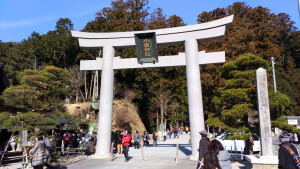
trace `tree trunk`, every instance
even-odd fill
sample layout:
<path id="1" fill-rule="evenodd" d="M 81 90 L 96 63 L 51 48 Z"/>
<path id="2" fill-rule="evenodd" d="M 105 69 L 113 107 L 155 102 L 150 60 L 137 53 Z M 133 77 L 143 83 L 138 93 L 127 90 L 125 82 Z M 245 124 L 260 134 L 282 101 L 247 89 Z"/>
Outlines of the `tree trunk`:
<path id="1" fill-rule="evenodd" d="M 156 129 L 158 132 L 159 124 L 159 119 L 158 115 L 159 117 L 158 113 L 159 114 L 157 110 L 156 114 L 157 118 L 156 119 Z"/>
<path id="2" fill-rule="evenodd" d="M 94 74 L 92 73 L 90 85 L 89 94 L 89 98 L 92 97 L 92 89 L 93 85 L 91 84 L 93 84 L 93 80 Z"/>
<path id="3" fill-rule="evenodd" d="M 67 52 L 63 51 L 64 61 L 64 68 L 66 71 L 66 53 Z"/>
<path id="4" fill-rule="evenodd" d="M 95 85 L 96 89 L 96 93 L 95 95 L 96 101 L 98 99 L 99 95 L 99 71 L 96 71 L 96 87 Z"/>
<path id="5" fill-rule="evenodd" d="M 34 64 L 34 70 L 38 69 L 37 68 L 37 59 L 35 55 Z"/>
<path id="6" fill-rule="evenodd" d="M 79 99 L 78 94 L 78 90 L 76 93 L 76 100 L 75 98 L 76 103 L 77 103 Z"/>
<path id="7" fill-rule="evenodd" d="M 167 119 L 165 119 L 164 125 L 165 123 L 164 130 L 166 130 L 167 126 L 166 127 L 167 123 Z"/>
<path id="8" fill-rule="evenodd" d="M 164 110 L 162 104 L 160 109 L 161 113 L 161 118 L 160 123 L 163 123 L 164 117 Z"/>
<path id="9" fill-rule="evenodd" d="M 177 118 L 176 123 L 176 127 L 178 127 L 179 126 L 179 122 Z M 176 117 L 178 114 L 179 113 L 176 113 Z"/>
<path id="10" fill-rule="evenodd" d="M 86 102 L 86 101 L 81 90 L 80 91 L 80 92 L 84 102 Z"/>
<path id="11" fill-rule="evenodd" d="M 97 71 L 95 71 L 94 79 L 93 88 L 92 101 L 95 101 L 96 97 L 96 89 L 97 75 Z"/>
<path id="12" fill-rule="evenodd" d="M 84 81 L 85 85 L 84 83 L 85 89 L 85 98 L 87 101 L 88 95 L 87 82 L 87 74 L 85 70 L 84 73 L 84 79 L 85 83 Z"/>

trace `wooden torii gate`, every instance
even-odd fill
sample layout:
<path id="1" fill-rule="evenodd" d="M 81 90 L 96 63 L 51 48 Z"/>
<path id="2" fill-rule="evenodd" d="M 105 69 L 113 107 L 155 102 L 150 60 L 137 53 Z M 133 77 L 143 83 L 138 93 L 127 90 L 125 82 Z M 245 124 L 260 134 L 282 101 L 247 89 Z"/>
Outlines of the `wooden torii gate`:
<path id="1" fill-rule="evenodd" d="M 198 52 L 198 41 L 208 41 L 223 38 L 226 28 L 230 27 L 233 19 L 233 15 L 227 17 L 206 23 L 172 28 L 161 29 L 145 31 L 123 32 L 97 33 L 92 33 L 72 31 L 72 36 L 78 38 L 80 47 L 91 49 L 103 49 L 103 58 L 96 58 L 96 60 L 81 60 L 80 65 L 80 70 L 102 70 L 100 96 L 100 110 L 98 120 L 97 146 L 94 158 L 109 158 L 110 152 L 112 118 L 114 69 L 125 69 L 148 68 L 159 67 L 186 66 L 188 96 L 189 118 L 190 127 L 192 142 L 192 152 L 191 159 L 197 160 L 198 154 L 199 141 L 201 138 L 199 132 L 205 129 L 202 96 L 199 65 L 225 63 L 225 51 L 210 53 L 205 53 L 205 51 Z M 155 32 L 158 45 L 163 45 L 185 43 L 185 53 L 181 53 L 173 56 L 158 56 L 159 62 L 155 64 L 151 63 L 138 64 L 137 59 L 135 58 L 122 59 L 119 57 L 115 57 L 115 48 L 122 48 L 135 47 L 135 40 L 134 35 L 138 33 L 148 33 Z"/>

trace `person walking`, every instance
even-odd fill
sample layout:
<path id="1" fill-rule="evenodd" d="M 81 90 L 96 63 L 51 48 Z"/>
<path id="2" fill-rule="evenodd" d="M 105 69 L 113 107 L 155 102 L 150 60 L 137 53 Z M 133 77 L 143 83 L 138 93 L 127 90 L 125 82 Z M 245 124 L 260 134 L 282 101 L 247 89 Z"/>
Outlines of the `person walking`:
<path id="1" fill-rule="evenodd" d="M 279 165 L 278 166 L 279 169 L 297 169 L 296 164 L 295 164 L 291 155 L 289 151 L 297 155 L 299 155 L 299 154 L 297 150 L 294 145 L 290 143 L 290 135 L 289 137 L 288 133 L 284 132 L 281 137 L 281 145 L 278 152 Z"/>
<path id="2" fill-rule="evenodd" d="M 230 156 L 227 150 L 225 150 L 221 142 L 215 139 L 214 139 L 210 141 L 208 145 L 208 152 L 211 152 L 215 154 L 215 156 L 216 154 L 219 161 L 219 164 L 222 169 L 232 169 L 231 163 L 230 160 Z"/>
<path id="3" fill-rule="evenodd" d="M 162 141 L 163 139 L 163 134 L 161 130 L 159 130 L 158 133 L 158 141 Z"/>
<path id="4" fill-rule="evenodd" d="M 175 127 L 173 130 L 174 136 L 174 140 L 177 136 L 177 129 Z"/>
<path id="5" fill-rule="evenodd" d="M 129 147 L 131 138 L 126 129 L 123 133 L 122 143 L 123 145 L 124 154 L 125 160 L 123 161 L 128 162 L 129 158 L 128 151 L 129 151 Z"/>
<path id="6" fill-rule="evenodd" d="M 69 133 L 70 132 L 66 132 L 63 137 L 63 140 L 64 148 L 67 148 L 68 147 L 70 142 L 71 136 Z"/>
<path id="7" fill-rule="evenodd" d="M 158 132 L 156 131 L 154 131 L 153 136 L 153 147 L 156 147 L 157 145 L 158 136 Z"/>
<path id="8" fill-rule="evenodd" d="M 164 129 L 163 134 L 163 141 L 166 141 L 167 133 Z"/>
<path id="9" fill-rule="evenodd" d="M 146 147 L 149 146 L 149 136 L 145 130 L 143 136 L 142 134 L 143 139 L 143 143 L 145 143 L 142 145 Z"/>
<path id="10" fill-rule="evenodd" d="M 48 160 L 51 156 L 52 151 L 51 146 L 51 142 L 45 133 L 43 134 L 43 138 L 45 145 L 45 149 L 46 147 L 45 151 L 46 163 L 44 165 L 48 168 L 52 167 L 48 164 Z"/>
<path id="11" fill-rule="evenodd" d="M 117 133 L 115 141 L 117 145 L 117 152 L 118 154 L 122 154 L 123 150 L 122 141 L 122 136 L 120 131 L 117 131 Z"/>
<path id="12" fill-rule="evenodd" d="M 31 157 L 30 156 L 31 163 L 34 169 L 43 169 L 43 165 L 46 163 L 46 159 L 45 150 L 46 146 L 44 141 L 43 139 L 43 135 L 40 134 L 36 136 L 36 142 L 34 146 L 30 151 Z"/>
<path id="13" fill-rule="evenodd" d="M 204 156 L 208 151 L 208 149 L 209 139 L 208 139 L 206 130 L 203 130 L 198 133 L 201 135 L 201 140 L 199 142 L 199 148 L 198 152 L 199 150 L 198 164 L 197 168 L 199 168 L 200 164 L 200 160 L 201 162 L 202 160 L 204 157 Z"/>
<path id="14" fill-rule="evenodd" d="M 14 150 L 15 152 L 16 146 L 16 140 L 14 135 L 9 142 L 13 152 Z"/>
<path id="15" fill-rule="evenodd" d="M 139 133 L 137 130 L 136 133 L 134 135 L 134 149 L 139 149 L 139 142 L 141 141 L 140 138 Z"/>

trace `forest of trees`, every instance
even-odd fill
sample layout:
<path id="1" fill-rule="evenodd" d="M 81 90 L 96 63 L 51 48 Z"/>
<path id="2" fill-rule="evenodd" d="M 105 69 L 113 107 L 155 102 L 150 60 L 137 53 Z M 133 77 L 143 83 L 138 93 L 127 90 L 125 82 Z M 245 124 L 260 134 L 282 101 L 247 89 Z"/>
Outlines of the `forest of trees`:
<path id="1" fill-rule="evenodd" d="M 281 116 L 300 115 L 300 32 L 288 14 L 282 13 L 274 14 L 267 8 L 259 6 L 253 8 L 242 2 L 236 2 L 226 8 L 219 8 L 208 12 L 199 11 L 197 22 L 204 23 L 231 15 L 235 15 L 231 28 L 227 30 L 223 39 L 199 43 L 199 49 L 207 52 L 226 51 L 226 64 L 201 66 L 201 78 L 206 124 L 224 131 L 231 131 L 244 130 L 257 131 L 257 123 L 254 119 L 258 117 L 256 100 L 255 79 L 255 70 L 261 66 L 268 70 L 268 79 L 271 115 L 273 121 L 272 125 L 289 130 L 295 130 L 289 126 L 285 125 Z M 37 32 L 33 32 L 28 38 L 19 43 L 11 42 L 0 43 L 0 63 L 4 64 L 5 71 L 8 75 L 11 86 L 2 93 L 0 105 L 2 114 L 0 121 L 7 119 L 7 112 L 14 114 L 20 112 L 29 114 L 51 112 L 56 114 L 64 110 L 60 106 L 66 98 L 72 102 L 94 101 L 99 99 L 101 72 L 97 71 L 79 71 L 79 60 L 95 59 L 102 56 L 102 50 L 87 50 L 80 48 L 77 39 L 72 37 L 70 32 L 73 28 L 72 20 L 65 18 L 60 18 L 56 24 L 56 29 L 41 35 Z M 188 122 L 188 109 L 185 67 L 174 67 L 133 70 L 115 70 L 114 99 L 129 98 L 138 108 L 138 112 L 148 131 L 156 129 L 156 120 L 172 123 Z M 187 25 L 183 19 L 176 15 L 167 16 L 160 7 L 151 12 L 147 0 L 116 0 L 111 2 L 111 6 L 101 9 L 96 15 L 95 19 L 87 23 L 82 31 L 89 32 L 110 32 L 135 31 L 174 27 Z M 184 51 L 184 45 L 158 46 L 158 56 L 175 55 Z M 124 58 L 136 58 L 136 49 L 118 49 L 115 54 Z M 276 64 L 277 93 L 273 92 L 272 71 L 270 65 L 271 57 L 274 57 Z"/>

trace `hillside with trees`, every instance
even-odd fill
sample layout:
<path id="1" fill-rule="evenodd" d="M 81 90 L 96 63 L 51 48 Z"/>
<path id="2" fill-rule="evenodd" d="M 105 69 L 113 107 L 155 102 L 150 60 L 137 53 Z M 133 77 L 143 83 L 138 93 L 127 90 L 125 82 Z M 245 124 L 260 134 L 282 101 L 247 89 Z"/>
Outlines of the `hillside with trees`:
<path id="1" fill-rule="evenodd" d="M 300 115 L 300 32 L 288 14 L 282 13 L 274 14 L 267 8 L 260 6 L 252 8 L 243 2 L 237 2 L 225 8 L 218 8 L 211 11 L 199 11 L 197 23 L 204 23 L 231 15 L 235 15 L 231 28 L 227 30 L 223 39 L 199 43 L 199 49 L 207 52 L 226 51 L 226 64 L 201 66 L 201 80 L 206 124 L 224 131 L 233 131 L 235 127 L 248 131 L 256 131 L 257 124 L 255 120 L 257 113 L 254 72 L 259 66 L 268 69 L 268 78 L 271 113 L 274 126 L 283 126 L 282 116 L 291 115 Z M 0 63 L 4 64 L 5 71 L 8 75 L 11 87 L 7 88 L 1 95 L 1 111 L 6 113 L 0 119 L 4 119 L 9 114 L 22 116 L 16 112 L 29 113 L 28 118 L 34 113 L 44 114 L 48 113 L 52 114 L 66 112 L 61 107 L 64 103 L 91 102 L 99 99 L 100 91 L 101 71 L 79 71 L 79 61 L 95 59 L 102 56 L 102 50 L 88 50 L 80 48 L 76 38 L 72 38 L 70 32 L 74 28 L 71 20 L 67 18 L 60 18 L 57 22 L 54 30 L 42 35 L 34 31 L 28 38 L 19 43 L 0 43 Z M 137 111 L 145 126 L 148 131 L 154 130 L 161 121 L 174 125 L 188 122 L 188 108 L 185 67 L 173 67 L 169 68 L 160 68 L 133 70 L 115 70 L 114 99 L 128 99 L 137 107 Z M 111 2 L 111 6 L 99 10 L 94 20 L 88 22 L 82 31 L 91 32 L 113 32 L 149 30 L 182 26 L 187 25 L 180 16 L 174 15 L 168 16 L 163 13 L 163 9 L 149 9 L 148 0 L 116 0 Z M 159 56 L 176 55 L 180 52 L 184 52 L 184 45 L 158 46 L 158 52 Z M 117 49 L 115 55 L 124 58 L 136 58 L 136 49 Z M 275 63 L 278 93 L 274 93 L 270 63 L 271 57 L 275 57 Z"/>

